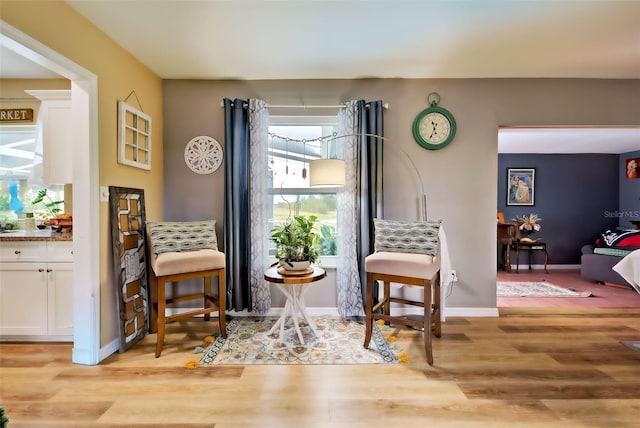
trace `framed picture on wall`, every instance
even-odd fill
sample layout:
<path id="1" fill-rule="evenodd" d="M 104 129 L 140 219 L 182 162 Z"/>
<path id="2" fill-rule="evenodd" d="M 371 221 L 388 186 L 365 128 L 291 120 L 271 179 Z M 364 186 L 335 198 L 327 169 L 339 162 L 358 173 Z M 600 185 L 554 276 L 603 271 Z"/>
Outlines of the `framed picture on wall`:
<path id="1" fill-rule="evenodd" d="M 626 159 L 626 178 L 629 179 L 635 179 L 640 178 L 640 158 L 629 158 L 631 159 Z"/>
<path id="2" fill-rule="evenodd" d="M 507 168 L 507 206 L 533 206 L 535 199 L 535 168 Z"/>

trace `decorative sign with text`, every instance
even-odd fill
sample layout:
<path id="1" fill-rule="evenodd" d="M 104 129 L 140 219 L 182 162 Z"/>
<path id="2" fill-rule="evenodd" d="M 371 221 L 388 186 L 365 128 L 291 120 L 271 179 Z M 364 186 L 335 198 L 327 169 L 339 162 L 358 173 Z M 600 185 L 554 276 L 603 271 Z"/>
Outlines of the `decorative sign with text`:
<path id="1" fill-rule="evenodd" d="M 12 122 L 33 121 L 33 108 L 15 108 L 13 109 L 0 109 L 0 122 Z"/>

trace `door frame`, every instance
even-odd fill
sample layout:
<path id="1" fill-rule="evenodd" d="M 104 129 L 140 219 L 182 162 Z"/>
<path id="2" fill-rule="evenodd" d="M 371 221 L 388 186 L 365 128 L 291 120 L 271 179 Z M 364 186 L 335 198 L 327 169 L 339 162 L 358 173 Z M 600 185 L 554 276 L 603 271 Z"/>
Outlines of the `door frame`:
<path id="1" fill-rule="evenodd" d="M 72 137 L 73 155 L 72 164 L 73 172 L 72 177 L 74 209 L 73 258 L 73 340 L 72 363 L 91 365 L 99 364 L 100 358 L 100 309 L 99 220 L 98 99 L 98 84 L 96 75 L 10 25 L 0 19 L 0 38 L 4 46 L 35 63 L 54 72 L 71 81 L 72 101 Z"/>

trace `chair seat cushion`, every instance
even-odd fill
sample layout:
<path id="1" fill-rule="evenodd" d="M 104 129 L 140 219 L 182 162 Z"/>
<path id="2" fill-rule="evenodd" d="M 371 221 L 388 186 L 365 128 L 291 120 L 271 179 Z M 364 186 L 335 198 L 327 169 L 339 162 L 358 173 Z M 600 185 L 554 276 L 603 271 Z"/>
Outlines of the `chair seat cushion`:
<path id="1" fill-rule="evenodd" d="M 391 252 L 386 252 L 382 251 L 373 253 L 365 258 L 365 270 L 368 272 L 391 275 L 405 276 L 414 278 L 431 279 L 435 276 L 440 267 L 436 257 L 428 255 L 422 254 Z"/>
<path id="2" fill-rule="evenodd" d="M 202 271 L 216 269 L 220 269 L 225 267 L 225 257 L 224 253 L 216 250 L 207 249 L 184 252 L 168 252 L 157 255 L 151 253 L 151 257 L 150 263 L 157 277 L 192 272 Z"/>

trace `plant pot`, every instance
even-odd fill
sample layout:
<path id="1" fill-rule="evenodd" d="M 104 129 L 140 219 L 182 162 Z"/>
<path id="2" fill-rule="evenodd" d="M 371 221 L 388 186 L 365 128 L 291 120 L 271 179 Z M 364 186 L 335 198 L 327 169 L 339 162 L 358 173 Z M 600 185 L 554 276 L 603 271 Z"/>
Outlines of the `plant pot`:
<path id="1" fill-rule="evenodd" d="M 299 271 L 306 270 L 310 265 L 310 261 L 304 261 L 288 262 L 280 261 L 280 265 L 286 270 L 293 271 Z"/>

